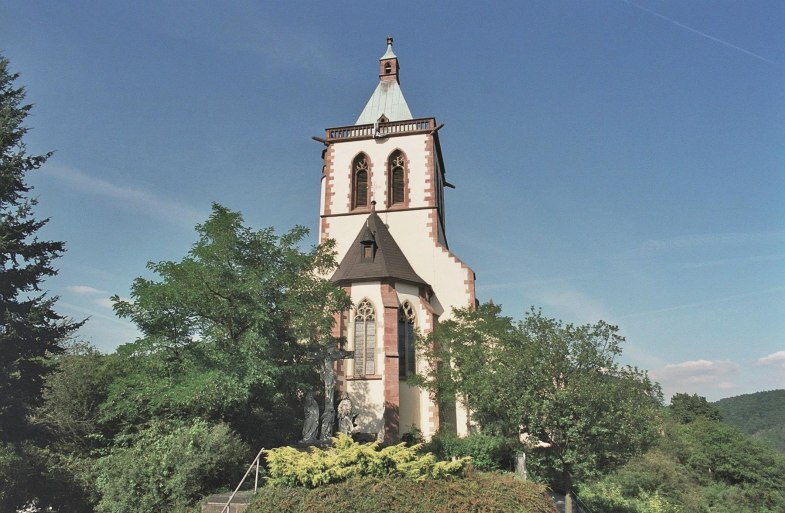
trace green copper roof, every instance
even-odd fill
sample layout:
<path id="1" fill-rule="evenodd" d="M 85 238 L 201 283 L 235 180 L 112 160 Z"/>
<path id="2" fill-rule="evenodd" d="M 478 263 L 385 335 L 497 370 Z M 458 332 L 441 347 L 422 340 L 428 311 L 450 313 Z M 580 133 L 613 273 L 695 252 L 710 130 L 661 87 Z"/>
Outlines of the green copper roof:
<path id="1" fill-rule="evenodd" d="M 387 80 L 380 80 L 380 81 L 371 97 L 354 125 L 375 124 L 383 114 L 389 121 L 398 121 L 414 119 L 403 96 L 398 80 Z M 386 53 L 380 59 L 380 61 L 391 59 L 395 59 L 397 63 L 397 58 L 392 49 L 392 45 L 393 41 L 392 37 L 388 37 Z"/>
<path id="2" fill-rule="evenodd" d="M 397 121 L 414 119 L 403 96 L 400 86 L 396 80 L 380 80 L 374 92 L 354 125 L 373 124 L 384 114 L 389 121 Z"/>

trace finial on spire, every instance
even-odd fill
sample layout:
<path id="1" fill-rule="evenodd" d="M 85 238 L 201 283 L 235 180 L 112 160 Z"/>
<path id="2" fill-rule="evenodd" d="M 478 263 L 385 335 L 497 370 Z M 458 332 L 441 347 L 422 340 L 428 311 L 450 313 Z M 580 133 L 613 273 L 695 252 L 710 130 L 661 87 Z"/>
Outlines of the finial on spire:
<path id="1" fill-rule="evenodd" d="M 376 202 L 377 201 L 373 200 L 371 202 L 371 210 L 372 212 L 375 211 Z"/>
<path id="2" fill-rule="evenodd" d="M 387 46 L 385 54 L 379 59 L 381 60 L 392 59 L 396 59 L 396 55 L 394 53 L 392 48 L 393 44 L 393 38 L 392 36 L 388 36 L 386 40 L 387 42 Z"/>

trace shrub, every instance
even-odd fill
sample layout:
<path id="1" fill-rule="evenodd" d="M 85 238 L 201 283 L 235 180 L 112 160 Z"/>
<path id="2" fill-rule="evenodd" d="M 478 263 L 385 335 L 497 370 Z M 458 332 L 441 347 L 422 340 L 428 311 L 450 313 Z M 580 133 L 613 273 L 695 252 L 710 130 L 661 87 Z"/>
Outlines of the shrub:
<path id="1" fill-rule="evenodd" d="M 356 443 L 348 435 L 340 434 L 333 441 L 335 446 L 325 449 L 312 447 L 308 453 L 289 447 L 282 447 L 270 450 L 267 454 L 267 460 L 269 475 L 269 483 L 274 485 L 297 486 L 312 488 L 326 484 L 340 482 L 353 477 L 379 477 L 394 476 L 420 480 L 450 476 L 462 475 L 471 458 L 465 458 L 452 462 L 439 462 L 433 454 L 419 454 L 420 444 L 409 447 L 404 443 L 379 449 L 379 442 L 364 444 Z"/>
<path id="2" fill-rule="evenodd" d="M 643 491 L 632 497 L 623 495 L 621 486 L 612 482 L 601 481 L 593 484 L 582 486 L 580 496 L 581 500 L 588 505 L 592 511 L 601 511 L 605 513 L 679 513 L 684 510 L 664 498 L 656 491 L 651 493 Z"/>
<path id="3" fill-rule="evenodd" d="M 505 513 L 556 513 L 553 501 L 547 496 L 543 487 L 508 476 L 471 472 L 466 477 L 458 479 L 413 481 L 409 479 L 398 477 L 377 478 L 359 477 L 313 489 L 298 487 L 265 487 L 260 489 L 245 513 L 358 513 L 373 512 L 396 513 L 472 513 L 484 512 Z"/>
<path id="4" fill-rule="evenodd" d="M 503 437 L 477 433 L 462 438 L 446 433 L 438 433 L 425 448 L 431 451 L 440 459 L 447 460 L 454 458 L 471 457 L 474 468 L 481 471 L 508 470 L 513 469 L 514 454 L 519 445 L 515 442 Z"/>
<path id="5" fill-rule="evenodd" d="M 97 478 L 96 485 L 102 498 L 96 510 L 100 513 L 141 513 L 167 511 L 187 506 L 217 487 L 226 485 L 239 479 L 237 474 L 247 456 L 246 448 L 236 435 L 224 424 L 210 425 L 198 419 L 189 425 L 171 426 L 157 422 L 137 435 L 129 447 L 115 447 L 109 454 L 98 461 L 96 468 Z"/>

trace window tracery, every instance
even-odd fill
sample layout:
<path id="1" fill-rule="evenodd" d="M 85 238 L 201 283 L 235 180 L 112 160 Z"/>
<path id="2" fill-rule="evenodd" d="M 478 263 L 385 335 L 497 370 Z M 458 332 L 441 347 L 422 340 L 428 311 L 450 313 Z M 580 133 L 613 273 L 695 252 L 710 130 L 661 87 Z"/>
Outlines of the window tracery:
<path id="1" fill-rule="evenodd" d="M 411 375 L 416 374 L 415 344 L 415 337 L 416 315 L 411 302 L 405 301 L 399 309 L 398 322 L 398 342 L 399 364 L 399 376 L 404 377 Z"/>
<path id="2" fill-rule="evenodd" d="M 397 150 L 390 155 L 388 163 L 388 168 L 390 172 L 388 196 L 389 205 L 401 205 L 405 203 L 405 194 L 406 176 L 405 159 L 403 153 L 399 150 Z"/>
<path id="3" fill-rule="evenodd" d="M 375 357 L 376 345 L 376 334 L 375 311 L 372 304 L 365 298 L 358 306 L 355 314 L 354 325 L 354 372 L 356 376 L 371 375 L 376 374 L 376 361 Z"/>
<path id="4" fill-rule="evenodd" d="M 352 204 L 352 208 L 363 208 L 368 207 L 369 203 L 368 192 L 369 194 L 369 168 L 367 156 L 361 153 L 354 160 L 352 173 L 353 185 L 352 189 L 353 193 Z"/>

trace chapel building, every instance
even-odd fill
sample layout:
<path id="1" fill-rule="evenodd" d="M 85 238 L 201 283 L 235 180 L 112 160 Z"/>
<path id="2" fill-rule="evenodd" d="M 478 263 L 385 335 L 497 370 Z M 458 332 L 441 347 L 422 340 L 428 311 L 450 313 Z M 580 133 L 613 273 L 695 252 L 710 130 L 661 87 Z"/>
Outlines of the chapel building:
<path id="1" fill-rule="evenodd" d="M 429 333 L 439 321 L 450 317 L 453 309 L 475 305 L 475 273 L 449 250 L 446 234 L 444 188 L 453 186 L 446 181 L 437 123 L 434 117 L 414 118 L 401 91 L 399 60 L 393 52 L 393 39 L 388 37 L 386 51 L 379 61 L 379 83 L 354 125 L 326 129 L 324 144 L 319 233 L 320 240 L 335 239 L 339 266 L 330 280 L 350 294 L 353 307 L 337 319 L 334 335 L 346 338 L 344 349 L 354 351 L 353 358 L 337 361 L 338 391 L 349 395 L 356 414 L 356 432 L 377 433 L 387 441 L 396 440 L 416 426 L 429 439 L 441 426 L 462 435 L 467 433 L 468 416 L 460 401 L 441 410 L 427 392 L 406 383 L 410 375 L 422 372 L 427 364 L 414 349 L 414 332 Z"/>

